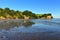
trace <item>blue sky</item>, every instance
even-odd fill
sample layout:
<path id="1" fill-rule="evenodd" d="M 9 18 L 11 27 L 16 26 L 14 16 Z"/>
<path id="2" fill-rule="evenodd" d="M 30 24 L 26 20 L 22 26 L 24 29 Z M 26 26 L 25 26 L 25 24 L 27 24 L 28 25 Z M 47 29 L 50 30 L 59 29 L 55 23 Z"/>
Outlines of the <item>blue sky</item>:
<path id="1" fill-rule="evenodd" d="M 23 11 L 25 10 L 29 10 L 35 13 L 41 14 L 42 12 L 42 14 L 45 13 L 52 13 L 52 15 L 56 18 L 60 18 L 60 0 L 0 0 L 0 8 L 2 8 L 9 7 L 10 9 Z"/>

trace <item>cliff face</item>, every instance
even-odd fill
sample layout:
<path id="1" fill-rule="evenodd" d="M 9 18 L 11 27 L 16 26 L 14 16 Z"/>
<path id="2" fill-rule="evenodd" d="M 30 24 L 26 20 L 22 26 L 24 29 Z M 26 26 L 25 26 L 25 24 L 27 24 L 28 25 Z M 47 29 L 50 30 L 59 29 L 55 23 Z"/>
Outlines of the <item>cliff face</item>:
<path id="1" fill-rule="evenodd" d="M 48 13 L 50 14 L 43 14 L 41 15 L 39 14 L 38 18 L 45 19 L 52 19 L 53 18 L 52 14 Z"/>
<path id="2" fill-rule="evenodd" d="M 24 16 L 24 19 L 29 19 L 29 16 Z"/>
<path id="3" fill-rule="evenodd" d="M 45 16 L 47 17 L 43 17 L 40 19 L 52 19 L 54 17 L 50 16 Z"/>
<path id="4" fill-rule="evenodd" d="M 50 16 L 45 17 L 48 19 L 52 19 L 54 17 Z"/>

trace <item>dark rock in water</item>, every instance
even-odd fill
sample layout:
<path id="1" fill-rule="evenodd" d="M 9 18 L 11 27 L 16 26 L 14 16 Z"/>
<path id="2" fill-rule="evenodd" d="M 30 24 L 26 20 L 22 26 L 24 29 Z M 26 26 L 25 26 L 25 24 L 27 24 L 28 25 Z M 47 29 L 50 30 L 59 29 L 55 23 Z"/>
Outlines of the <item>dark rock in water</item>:
<path id="1" fill-rule="evenodd" d="M 0 40 L 7 40 L 6 35 L 2 33 L 0 33 Z"/>

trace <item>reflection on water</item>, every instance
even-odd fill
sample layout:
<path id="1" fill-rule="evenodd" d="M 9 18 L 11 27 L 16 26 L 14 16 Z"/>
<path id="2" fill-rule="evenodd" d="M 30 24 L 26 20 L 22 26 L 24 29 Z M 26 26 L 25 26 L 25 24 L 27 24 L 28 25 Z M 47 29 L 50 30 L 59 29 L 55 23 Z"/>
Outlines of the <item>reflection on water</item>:
<path id="1" fill-rule="evenodd" d="M 30 27 L 35 23 L 28 20 L 14 20 L 16 21 L 12 20 L 4 20 L 0 22 L 0 29 L 4 29 L 2 28 L 7 29 L 8 29 L 16 27 L 21 27 L 22 26 L 27 27 L 31 26 Z"/>
<path id="2" fill-rule="evenodd" d="M 35 19 L 25 20 L 21 19 L 17 20 L 13 19 L 14 20 L 1 20 L 0 23 L 0 40 L 60 40 L 60 21 L 57 19 L 47 20 Z M 58 21 L 59 21 L 59 22 L 58 23 Z"/>
<path id="3" fill-rule="evenodd" d="M 34 23 L 35 25 L 35 23 L 28 20 L 24 20 L 24 24 L 23 22 L 24 27 L 29 27 L 30 26 L 31 27 Z"/>

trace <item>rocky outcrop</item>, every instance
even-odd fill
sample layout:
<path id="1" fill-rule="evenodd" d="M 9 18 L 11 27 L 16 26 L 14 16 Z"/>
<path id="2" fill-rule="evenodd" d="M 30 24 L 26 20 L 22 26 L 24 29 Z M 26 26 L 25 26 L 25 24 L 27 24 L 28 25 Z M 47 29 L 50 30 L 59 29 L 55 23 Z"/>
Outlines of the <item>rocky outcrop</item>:
<path id="1" fill-rule="evenodd" d="M 25 16 L 24 14 L 24 19 L 29 19 L 29 16 Z"/>
<path id="2" fill-rule="evenodd" d="M 54 17 L 50 16 L 45 17 L 48 19 L 52 19 Z"/>

